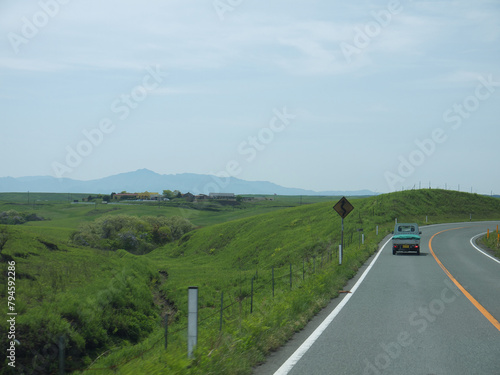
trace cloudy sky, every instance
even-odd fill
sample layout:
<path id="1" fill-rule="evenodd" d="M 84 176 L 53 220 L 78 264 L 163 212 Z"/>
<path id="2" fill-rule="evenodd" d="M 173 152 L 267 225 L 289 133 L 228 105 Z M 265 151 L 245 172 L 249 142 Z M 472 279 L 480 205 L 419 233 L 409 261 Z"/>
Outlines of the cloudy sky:
<path id="1" fill-rule="evenodd" d="M 36 1 L 0 0 L 0 112 L 1 116 L 0 177 L 47 175 L 85 180 L 146 168 L 162 174 L 191 173 L 230 175 L 247 180 L 266 180 L 285 186 L 319 191 L 369 189 L 380 193 L 428 185 L 500 195 L 500 3 L 495 0 L 457 1 L 342 1 L 150 0 L 146 1 L 44 0 Z"/>

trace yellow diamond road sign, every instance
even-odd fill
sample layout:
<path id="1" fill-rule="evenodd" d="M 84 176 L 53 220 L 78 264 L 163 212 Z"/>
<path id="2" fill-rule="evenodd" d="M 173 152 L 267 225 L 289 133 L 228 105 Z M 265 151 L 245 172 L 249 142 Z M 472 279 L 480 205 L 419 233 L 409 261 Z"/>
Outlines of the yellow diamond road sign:
<path id="1" fill-rule="evenodd" d="M 350 202 L 344 197 L 342 197 L 335 205 L 333 208 L 341 217 L 341 218 L 345 218 L 354 208 Z"/>

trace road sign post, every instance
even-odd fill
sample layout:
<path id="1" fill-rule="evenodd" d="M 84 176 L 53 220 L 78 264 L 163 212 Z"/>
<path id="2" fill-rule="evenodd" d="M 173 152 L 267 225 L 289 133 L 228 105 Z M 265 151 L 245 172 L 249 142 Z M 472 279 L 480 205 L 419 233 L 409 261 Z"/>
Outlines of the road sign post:
<path id="1" fill-rule="evenodd" d="M 339 256 L 339 265 L 343 264 L 342 263 L 343 256 L 344 242 L 344 219 L 342 216 L 341 221 L 341 244 Z"/>
<path id="2" fill-rule="evenodd" d="M 341 266 L 342 262 L 344 245 L 344 219 L 354 208 L 350 202 L 344 197 L 343 197 L 334 205 L 333 209 L 341 216 L 341 244 L 339 248 L 339 263 Z"/>

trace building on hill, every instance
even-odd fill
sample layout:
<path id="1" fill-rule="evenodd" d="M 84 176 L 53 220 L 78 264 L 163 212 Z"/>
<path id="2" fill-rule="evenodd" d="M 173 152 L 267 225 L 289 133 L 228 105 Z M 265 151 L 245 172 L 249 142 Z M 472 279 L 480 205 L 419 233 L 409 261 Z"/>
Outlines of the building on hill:
<path id="1" fill-rule="evenodd" d="M 236 197 L 234 193 L 210 193 L 209 197 L 210 199 L 225 200 L 236 200 Z"/>
<path id="2" fill-rule="evenodd" d="M 111 195 L 111 199 L 124 200 L 147 200 L 145 201 L 154 200 L 163 200 L 163 196 L 158 193 L 152 193 L 145 191 L 147 192 L 139 193 L 117 193 L 119 194 L 112 193 Z"/>
<path id="3" fill-rule="evenodd" d="M 139 195 L 138 193 L 120 193 L 112 195 L 112 197 L 118 199 L 118 200 L 127 199 L 137 199 Z"/>

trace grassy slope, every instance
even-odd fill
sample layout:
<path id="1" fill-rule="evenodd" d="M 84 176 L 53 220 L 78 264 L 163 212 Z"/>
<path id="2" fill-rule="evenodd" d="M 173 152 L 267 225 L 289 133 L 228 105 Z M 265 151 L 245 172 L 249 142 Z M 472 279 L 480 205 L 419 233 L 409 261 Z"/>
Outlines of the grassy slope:
<path id="1" fill-rule="evenodd" d="M 158 307 L 152 306 L 153 299 L 160 305 L 162 299 L 158 294 L 157 288 L 163 277 L 158 271 L 158 267 L 146 257 L 136 257 L 124 252 L 109 252 L 73 246 L 68 242 L 69 236 L 82 222 L 93 220 L 104 214 L 155 215 L 161 214 L 166 216 L 181 215 L 201 224 L 222 221 L 263 212 L 281 209 L 293 203 L 288 198 L 286 202 L 261 202 L 246 205 L 243 210 L 215 205 L 216 211 L 203 210 L 166 205 L 159 206 L 155 204 L 109 205 L 68 205 L 65 194 L 30 193 L 31 202 L 38 200 L 36 204 L 26 205 L 26 194 L 1 194 L 0 211 L 15 210 L 19 212 L 35 213 L 50 220 L 38 222 L 30 222 L 20 226 L 0 226 L 0 231 L 6 230 L 9 239 L 2 250 L 2 268 L 7 267 L 6 260 L 16 260 L 16 310 L 19 314 L 17 321 L 17 337 L 22 343 L 17 352 L 18 365 L 24 363 L 27 367 L 36 366 L 43 373 L 56 366 L 54 354 L 59 334 L 64 333 L 69 341 L 68 356 L 80 358 L 76 361 L 68 360 L 67 368 L 80 368 L 111 347 L 120 347 L 148 335 L 148 330 L 152 323 L 160 324 Z M 0 292 L 1 303 L 7 306 L 7 290 L 3 288 Z M 3 285 L 7 284 L 6 272 L 2 272 L 0 278 Z M 7 338 L 2 335 L 0 347 L 5 347 Z M 7 331 L 6 321 L 1 321 L 0 326 Z M 141 312 L 141 316 L 134 316 L 133 310 Z M 137 333 L 129 328 L 138 327 Z M 128 298 L 121 298 L 124 293 Z M 52 244 L 58 248 L 51 249 Z"/>
<path id="2" fill-rule="evenodd" d="M 53 220 L 7 228 L 15 239 L 7 243 L 3 253 L 15 259 L 18 264 L 17 272 L 32 276 L 35 280 L 25 277 L 16 284 L 19 307 L 22 311 L 18 327 L 28 335 L 41 329 L 53 336 L 58 332 L 70 332 L 75 346 L 84 345 L 82 329 L 100 331 L 103 320 L 111 343 L 103 335 L 83 362 L 88 363 L 105 350 L 116 347 L 94 365 L 93 369 L 117 366 L 121 373 L 161 372 L 167 369 L 174 373 L 246 373 L 270 351 L 278 347 L 296 330 L 303 326 L 311 316 L 327 303 L 375 250 L 380 239 L 392 230 L 394 218 L 424 223 L 426 214 L 430 222 L 468 221 L 471 213 L 474 220 L 500 219 L 500 200 L 466 193 L 420 190 L 352 200 L 356 210 L 345 219 L 347 248 L 342 268 L 326 260 L 337 250 L 340 233 L 340 219 L 332 209 L 333 202 L 283 209 L 289 202 L 263 202 L 261 206 L 246 210 L 227 209 L 217 213 L 181 208 L 174 209 L 139 206 L 100 206 L 96 212 L 93 207 L 66 205 L 41 205 L 35 212 Z M 207 224 L 229 219 L 236 219 L 223 224 L 214 224 L 189 233 L 178 243 L 170 244 L 145 256 L 137 257 L 121 252 L 112 253 L 71 246 L 68 242 L 69 233 L 82 221 L 92 220 L 105 212 L 110 213 L 183 215 Z M 186 288 L 192 285 L 200 286 L 200 337 L 193 367 L 186 358 Z M 129 314 L 134 309 L 143 312 L 142 321 L 137 322 L 139 338 L 146 336 L 151 323 L 155 328 L 147 339 L 136 345 L 126 344 L 131 341 L 126 333 L 111 335 L 118 327 L 111 326 L 111 313 L 118 320 L 137 318 Z M 170 316 L 170 334 L 169 350 L 165 351 L 162 344 L 163 331 L 160 316 L 168 312 Z M 224 292 L 225 306 L 234 305 L 224 311 L 224 327 L 222 335 L 218 330 L 218 309 L 220 292 Z M 254 314 L 248 315 L 250 280 L 257 273 Z M 272 298 L 270 280 L 272 266 L 276 273 L 276 297 Z M 358 245 L 358 228 L 363 228 L 368 243 L 363 247 Z M 38 239 L 58 244 L 60 251 L 50 251 Z M 289 263 L 293 265 L 293 290 L 289 291 Z M 30 208 L 3 204 L 0 210 Z M 156 304 L 156 318 L 149 315 L 153 299 Z M 267 210 L 272 211 L 262 215 L 244 217 Z M 374 233 L 376 224 L 380 226 L 379 238 Z M 113 373 L 111 369 L 91 373 Z M 302 265 L 307 272 L 302 282 Z M 128 301 L 119 300 L 122 295 L 128 296 Z M 3 290 L 1 303 L 6 303 Z M 43 324 L 43 318 L 52 325 Z M 91 311 L 82 315 L 79 311 Z M 315 264 L 316 274 L 312 275 Z"/>
<path id="3" fill-rule="evenodd" d="M 285 341 L 296 330 L 303 326 L 311 316 L 327 303 L 375 250 L 380 239 L 392 230 L 394 220 L 424 223 L 427 215 L 429 223 L 452 221 L 468 221 L 470 213 L 475 220 L 500 219 L 500 201 L 492 198 L 449 191 L 432 191 L 423 190 L 397 193 L 353 201 L 356 210 L 345 220 L 347 247 L 342 268 L 330 262 L 313 278 L 309 273 L 305 281 L 301 281 L 301 267 L 305 262 L 307 270 L 311 272 L 313 256 L 317 256 L 318 269 L 321 255 L 327 260 L 329 251 L 336 251 L 340 235 L 340 219 L 332 209 L 332 202 L 293 208 L 203 228 L 189 234 L 180 242 L 156 250 L 146 256 L 169 271 L 168 283 L 164 284 L 164 292 L 171 301 L 175 301 L 177 312 L 172 321 L 172 329 L 179 334 L 174 336 L 167 352 L 159 345 L 153 346 L 151 340 L 136 351 L 115 354 L 102 361 L 101 366 L 108 366 L 121 361 L 128 362 L 121 367 L 122 371 L 132 373 L 147 363 L 151 373 L 167 368 L 173 373 L 248 373 L 253 365 Z M 192 285 L 200 286 L 200 318 L 203 322 L 194 367 L 186 368 L 188 362 L 185 358 L 185 321 L 187 297 L 186 288 Z M 217 309 L 222 291 L 228 303 L 240 301 L 237 311 L 226 311 L 223 334 L 219 334 Z M 248 315 L 250 279 L 257 273 L 259 277 L 256 282 L 258 290 L 254 303 L 254 314 Z M 270 298 L 270 273 L 272 266 L 280 277 L 279 297 Z M 288 292 L 289 263 L 293 263 L 295 290 Z M 364 247 L 358 245 L 358 228 L 363 228 L 368 242 Z M 129 359 L 149 349 L 140 361 Z M 380 226 L 380 236 L 375 237 L 376 225 Z M 159 332 L 154 339 L 162 340 Z"/>

